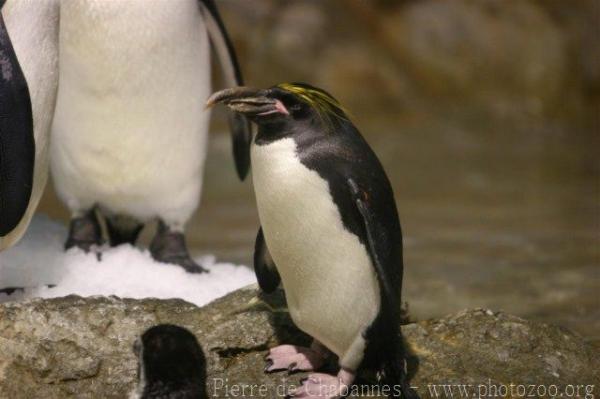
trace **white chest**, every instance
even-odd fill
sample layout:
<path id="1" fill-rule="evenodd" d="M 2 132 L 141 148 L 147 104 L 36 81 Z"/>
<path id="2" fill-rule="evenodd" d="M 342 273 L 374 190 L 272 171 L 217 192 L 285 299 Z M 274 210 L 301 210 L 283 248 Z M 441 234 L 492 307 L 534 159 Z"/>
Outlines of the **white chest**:
<path id="1" fill-rule="evenodd" d="M 267 245 L 282 279 L 291 316 L 299 327 L 319 340 L 336 352 L 343 353 L 355 336 L 371 322 L 377 313 L 379 305 L 379 289 L 375 273 L 365 247 L 354 234 L 345 229 L 339 212 L 330 193 L 328 182 L 302 164 L 296 154 L 296 146 L 293 139 L 283 139 L 264 146 L 253 145 L 252 152 L 253 178 L 259 214 Z"/>

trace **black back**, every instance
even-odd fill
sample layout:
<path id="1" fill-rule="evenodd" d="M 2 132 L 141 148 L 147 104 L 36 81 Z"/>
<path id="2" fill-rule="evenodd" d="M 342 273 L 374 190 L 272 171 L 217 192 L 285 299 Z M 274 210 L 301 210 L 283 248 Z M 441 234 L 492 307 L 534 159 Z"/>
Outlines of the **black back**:
<path id="1" fill-rule="evenodd" d="M 27 209 L 30 199 L 33 182 L 35 155 L 35 146 L 31 102 L 27 83 L 20 67 L 1 14 L 0 15 L 0 236 L 4 236 L 11 232 L 19 223 Z"/>

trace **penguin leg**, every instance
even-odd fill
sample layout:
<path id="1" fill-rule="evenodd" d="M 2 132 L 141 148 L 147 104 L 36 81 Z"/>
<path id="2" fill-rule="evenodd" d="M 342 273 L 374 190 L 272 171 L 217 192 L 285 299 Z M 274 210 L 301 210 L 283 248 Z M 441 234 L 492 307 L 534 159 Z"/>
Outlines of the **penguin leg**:
<path id="1" fill-rule="evenodd" d="M 302 385 L 290 395 L 293 398 L 325 398 L 330 399 L 341 398 L 347 395 L 352 384 L 356 376 L 356 371 L 362 362 L 367 343 L 362 330 L 356 337 L 350 346 L 340 358 L 339 363 L 341 367 L 336 376 L 322 373 L 314 373 L 309 375 L 307 379 L 303 381 Z"/>
<path id="2" fill-rule="evenodd" d="M 67 241 L 66 241 L 64 246 L 65 250 L 75 247 L 79 248 L 88 253 L 94 245 L 102 245 L 102 233 L 100 224 L 94 207 L 81 216 L 76 216 L 71 218 Z"/>
<path id="3" fill-rule="evenodd" d="M 191 257 L 187 248 L 183 232 L 173 229 L 168 226 L 161 220 L 159 219 L 157 231 L 150 245 L 150 251 L 154 259 L 160 262 L 174 264 L 181 266 L 189 273 L 204 273 L 208 271 L 196 263 Z"/>
<path id="4" fill-rule="evenodd" d="M 266 357 L 267 363 L 265 368 L 265 372 L 270 373 L 276 371 L 287 369 L 289 373 L 301 371 L 310 371 L 318 369 L 323 366 L 330 354 L 328 350 L 317 340 L 313 340 L 310 348 L 291 345 L 281 345 L 270 349 Z"/>
<path id="5" fill-rule="evenodd" d="M 129 244 L 134 245 L 144 225 L 136 220 L 132 218 L 120 215 L 106 216 L 106 225 L 111 246 L 117 246 L 123 244 Z"/>
<path id="6" fill-rule="evenodd" d="M 293 398 L 312 398 L 335 399 L 341 398 L 348 395 L 351 386 L 356 376 L 356 372 L 342 368 L 336 376 L 322 373 L 315 373 L 311 374 L 303 381 L 301 386 L 291 393 L 288 397 Z"/>

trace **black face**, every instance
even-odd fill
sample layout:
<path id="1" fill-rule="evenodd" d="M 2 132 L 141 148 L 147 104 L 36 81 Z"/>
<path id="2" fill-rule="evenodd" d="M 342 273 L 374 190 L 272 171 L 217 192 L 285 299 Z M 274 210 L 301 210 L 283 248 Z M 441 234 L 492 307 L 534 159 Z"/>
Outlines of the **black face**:
<path id="1" fill-rule="evenodd" d="M 241 113 L 254 122 L 258 124 L 268 124 L 277 123 L 296 122 L 313 118 L 318 117 L 317 112 L 307 103 L 294 94 L 277 86 L 266 89 L 255 89 L 244 87 L 240 87 L 223 90 L 212 95 L 207 102 L 208 107 L 218 103 L 223 103 L 236 112 Z"/>

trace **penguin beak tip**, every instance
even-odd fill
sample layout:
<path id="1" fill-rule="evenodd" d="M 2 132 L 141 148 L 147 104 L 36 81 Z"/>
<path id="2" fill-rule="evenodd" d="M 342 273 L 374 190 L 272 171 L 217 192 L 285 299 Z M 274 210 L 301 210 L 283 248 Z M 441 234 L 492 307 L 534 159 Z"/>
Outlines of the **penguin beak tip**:
<path id="1" fill-rule="evenodd" d="M 218 95 L 221 93 L 219 92 L 212 94 L 206 101 L 204 107 L 205 110 L 211 108 L 218 103 Z"/>

